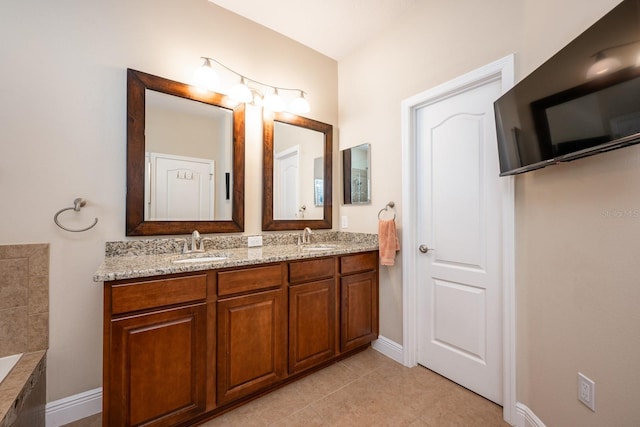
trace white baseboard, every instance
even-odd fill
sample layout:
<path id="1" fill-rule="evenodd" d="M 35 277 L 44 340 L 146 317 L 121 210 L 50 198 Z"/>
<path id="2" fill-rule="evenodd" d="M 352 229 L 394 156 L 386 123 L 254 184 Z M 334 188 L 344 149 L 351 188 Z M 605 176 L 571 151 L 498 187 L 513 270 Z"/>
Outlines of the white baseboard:
<path id="1" fill-rule="evenodd" d="M 377 351 L 397 362 L 404 365 L 404 353 L 402 345 L 399 344 L 383 336 L 379 336 L 379 338 L 372 342 L 372 348 Z"/>
<path id="2" fill-rule="evenodd" d="M 516 409 L 517 427 L 546 427 L 544 423 L 525 405 L 517 401 L 516 405 Z"/>
<path id="3" fill-rule="evenodd" d="M 102 411 L 102 388 L 97 388 L 85 392 L 47 403 L 45 411 L 46 423 L 46 427 L 58 427 L 98 413 Z"/>

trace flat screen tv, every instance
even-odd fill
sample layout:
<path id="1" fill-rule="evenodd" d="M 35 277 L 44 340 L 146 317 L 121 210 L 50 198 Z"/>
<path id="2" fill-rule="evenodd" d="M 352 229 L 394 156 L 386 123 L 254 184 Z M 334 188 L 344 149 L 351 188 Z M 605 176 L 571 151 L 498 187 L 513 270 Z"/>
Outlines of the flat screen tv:
<path id="1" fill-rule="evenodd" d="M 501 176 L 516 174 L 626 146 L 640 142 L 640 0 L 625 0 L 497 100 L 494 105 Z"/>

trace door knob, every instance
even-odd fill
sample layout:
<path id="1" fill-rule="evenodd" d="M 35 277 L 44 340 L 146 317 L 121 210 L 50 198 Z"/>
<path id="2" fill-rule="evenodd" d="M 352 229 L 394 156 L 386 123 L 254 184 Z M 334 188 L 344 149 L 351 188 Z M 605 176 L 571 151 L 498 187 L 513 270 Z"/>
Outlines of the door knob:
<path id="1" fill-rule="evenodd" d="M 428 253 L 427 252 L 435 249 L 432 248 L 428 248 L 427 245 L 423 244 L 419 246 L 419 248 L 420 252 L 424 253 Z"/>

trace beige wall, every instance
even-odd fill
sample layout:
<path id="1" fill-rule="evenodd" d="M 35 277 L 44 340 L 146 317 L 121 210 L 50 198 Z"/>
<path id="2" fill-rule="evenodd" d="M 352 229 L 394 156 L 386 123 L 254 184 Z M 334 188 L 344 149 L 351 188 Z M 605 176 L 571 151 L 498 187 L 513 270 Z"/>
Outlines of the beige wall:
<path id="1" fill-rule="evenodd" d="M 211 56 L 252 78 L 284 87 L 299 87 L 307 90 L 312 108 L 309 118 L 337 125 L 337 66 L 336 62 L 273 32 L 227 12 L 205 0 L 156 0 L 62 1 L 31 0 L 4 4 L 0 16 L 0 54 L 2 60 L 2 84 L 0 88 L 0 196 L 2 211 L 0 225 L 0 244 L 47 242 L 51 243 L 50 300 L 50 350 L 48 354 L 48 401 L 56 400 L 101 386 L 102 346 L 102 285 L 92 281 L 93 274 L 103 259 L 105 241 L 125 239 L 126 68 L 132 68 L 178 81 L 189 82 L 193 71 L 201 62 L 199 56 Z M 260 110 L 251 106 L 247 108 L 245 233 L 261 233 L 262 132 Z M 95 228 L 85 233 L 68 233 L 53 225 L 53 213 L 70 205 L 79 195 L 88 199 L 88 205 L 78 215 L 70 214 L 61 219 L 70 227 L 90 224 L 96 216 L 100 221 Z"/>
<path id="2" fill-rule="evenodd" d="M 516 53 L 516 79 L 522 78 L 616 4 L 618 0 L 570 1 L 535 0 L 425 1 L 388 30 L 337 65 L 331 60 L 203 1 L 50 1 L 13 2 L 0 13 L 0 37 L 7 42 L 0 45 L 4 83 L 0 89 L 0 121 L 2 148 L 0 158 L 1 244 L 51 242 L 50 344 L 48 378 L 48 401 L 101 386 L 101 286 L 90 279 L 103 257 L 104 241 L 124 239 L 125 139 L 125 69 L 129 67 L 176 80 L 188 82 L 200 55 L 210 55 L 258 80 L 307 89 L 313 108 L 310 118 L 337 125 L 337 69 L 340 77 L 340 149 L 367 142 L 372 144 L 372 205 L 340 206 L 340 213 L 350 218 L 348 231 L 376 232 L 376 212 L 392 199 L 400 219 L 403 204 L 401 198 L 400 101 L 510 53 Z M 639 418 L 640 371 L 634 366 L 640 347 L 636 303 L 639 299 L 634 244 L 640 236 L 639 205 L 640 147 L 633 147 L 520 176 L 516 180 L 518 339 L 518 400 L 526 404 L 549 426 L 582 425 L 630 425 Z M 259 109 L 247 108 L 246 234 L 260 232 L 261 132 Z M 401 253 L 397 264 L 381 272 L 381 333 L 389 339 L 402 343 Z M 78 216 L 78 226 L 99 217 L 100 223 L 91 231 L 78 234 L 65 233 L 52 223 L 53 212 L 71 205 L 76 196 L 86 197 L 90 203 Z M 576 402 L 576 374 L 580 370 L 597 382 L 597 411 L 595 415 Z"/>
<path id="3" fill-rule="evenodd" d="M 637 366 L 640 349 L 640 311 L 636 306 L 640 296 L 637 242 L 640 238 L 640 145 L 522 175 L 516 178 L 517 360 L 517 400 L 527 405 L 547 426 L 635 426 L 640 418 L 640 371 Z M 618 0 L 580 1 L 525 0 L 513 1 L 499 0 L 442 2 L 425 1 L 384 33 L 339 63 L 340 123 L 340 149 L 366 142 L 372 143 L 372 204 L 368 206 L 341 206 L 340 214 L 349 216 L 350 231 L 376 232 L 376 214 L 389 200 L 395 200 L 399 216 L 402 210 L 400 101 L 511 53 L 516 55 L 516 81 L 521 79 L 617 4 Z M 401 254 L 398 264 L 381 272 L 381 335 L 402 343 Z M 596 413 L 577 402 L 577 374 L 579 370 L 596 382 Z"/>

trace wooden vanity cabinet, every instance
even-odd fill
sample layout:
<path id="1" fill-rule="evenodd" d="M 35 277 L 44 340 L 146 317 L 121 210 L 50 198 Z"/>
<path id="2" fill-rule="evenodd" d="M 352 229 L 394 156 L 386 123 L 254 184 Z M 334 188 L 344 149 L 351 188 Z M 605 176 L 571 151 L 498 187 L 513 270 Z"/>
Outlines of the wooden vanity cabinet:
<path id="1" fill-rule="evenodd" d="M 335 360 L 368 345 L 378 335 L 378 253 L 371 252 L 322 257 L 253 266 L 105 282 L 104 303 L 103 426 L 183 426 L 203 421 Z"/>
<path id="2" fill-rule="evenodd" d="M 285 378 L 286 374 L 286 296 L 282 284 L 283 266 L 277 265 L 232 270 L 218 273 L 217 334 L 217 400 L 219 405 L 226 404 L 270 386 Z"/>
<path id="3" fill-rule="evenodd" d="M 109 283 L 105 286 L 105 320 L 103 419 L 104 426 L 170 426 L 191 419 L 207 410 L 207 309 L 206 298 L 207 274 L 185 277 L 176 277 L 154 280 L 134 280 Z"/>
<path id="4" fill-rule="evenodd" d="M 345 352 L 369 343 L 378 338 L 378 252 L 368 252 L 359 254 L 340 257 L 340 272 L 341 276 L 340 285 L 341 338 L 340 343 L 340 351 Z"/>
<path id="5" fill-rule="evenodd" d="M 289 263 L 289 373 L 295 373 L 317 365 L 334 357 L 336 353 L 336 345 L 335 341 L 336 331 L 336 257 L 301 261 Z"/>

